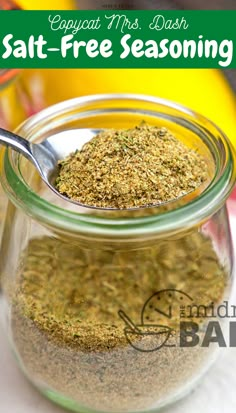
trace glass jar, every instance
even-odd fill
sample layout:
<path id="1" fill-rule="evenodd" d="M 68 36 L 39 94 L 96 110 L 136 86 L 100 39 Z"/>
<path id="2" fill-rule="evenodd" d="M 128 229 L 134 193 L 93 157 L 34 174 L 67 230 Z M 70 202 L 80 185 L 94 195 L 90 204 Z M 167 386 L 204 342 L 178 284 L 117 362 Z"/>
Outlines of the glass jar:
<path id="1" fill-rule="evenodd" d="M 20 366 L 31 382 L 46 396 L 61 405 L 80 412 L 146 412 L 155 410 L 181 397 L 196 385 L 218 354 L 219 343 L 210 343 L 208 323 L 221 321 L 217 313 L 218 307 L 230 299 L 233 285 L 233 253 L 228 218 L 225 203 L 235 182 L 234 156 L 229 141 L 216 126 L 203 117 L 174 103 L 148 96 L 147 95 L 97 95 L 72 99 L 46 109 L 27 120 L 17 129 L 18 133 L 33 142 L 39 142 L 50 135 L 67 133 L 76 135 L 75 128 L 133 127 L 143 120 L 150 124 L 167 127 L 180 139 L 197 150 L 204 156 L 209 167 L 209 182 L 207 186 L 183 198 L 160 207 L 131 210 L 107 210 L 75 206 L 51 192 L 41 180 L 30 163 L 20 155 L 9 149 L 5 149 L 2 173 L 2 184 L 10 200 L 8 207 L 3 237 L 3 249 L 0 259 L 0 266 L 3 283 L 3 301 L 7 329 L 11 345 Z M 227 324 L 224 318 L 222 332 Z"/>

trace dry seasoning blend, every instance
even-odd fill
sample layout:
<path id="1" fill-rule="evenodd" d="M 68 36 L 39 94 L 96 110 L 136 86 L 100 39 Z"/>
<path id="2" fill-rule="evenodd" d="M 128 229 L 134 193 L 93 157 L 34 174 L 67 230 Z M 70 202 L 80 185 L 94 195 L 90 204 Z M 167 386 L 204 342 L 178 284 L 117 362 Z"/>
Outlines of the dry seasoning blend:
<path id="1" fill-rule="evenodd" d="M 179 337 L 180 305 L 198 304 L 208 306 L 222 302 L 227 281 L 225 273 L 218 261 L 210 240 L 205 238 L 199 232 L 195 231 L 183 238 L 156 242 L 153 246 L 131 250 L 107 249 L 85 248 L 48 237 L 34 239 L 29 244 L 26 253 L 24 270 L 19 274 L 12 311 L 12 333 L 14 342 L 28 376 L 43 387 L 48 387 L 83 406 L 101 411 L 119 411 L 128 412 L 137 409 L 145 410 L 155 404 L 161 403 L 180 389 L 204 368 L 213 349 L 193 348 L 179 348 Z M 141 325 L 141 313 L 144 306 L 144 324 L 159 324 L 175 328 L 168 343 L 177 347 L 164 347 L 152 352 L 143 352 L 132 347 L 128 341 L 124 330 L 126 326 L 118 314 L 119 310 L 124 311 L 136 325 Z M 153 297 L 160 308 L 164 313 L 172 303 L 173 311 L 172 318 L 164 317 L 152 308 L 153 298 L 148 306 L 144 304 L 156 292 L 166 288 L 180 290 L 193 297 L 193 302 L 182 300 L 177 292 Z M 155 347 L 155 336 L 141 337 L 131 331 L 129 337 L 133 343 L 145 349 Z"/>
<path id="2" fill-rule="evenodd" d="M 21 260 L 12 309 L 12 333 L 16 351 L 27 374 L 45 390 L 50 389 L 65 398 L 62 403 L 70 405 L 69 400 L 92 410 L 129 412 L 135 410 L 146 410 L 162 403 L 180 390 L 203 369 L 210 350 L 197 347 L 188 349 L 179 347 L 180 304 L 190 304 L 187 297 L 176 292 L 154 295 L 158 291 L 165 289 L 180 290 L 192 297 L 194 304 L 205 306 L 222 302 L 227 282 L 227 276 L 220 264 L 211 242 L 195 229 L 176 239 L 157 240 L 141 247 L 139 244 L 125 247 L 118 243 L 99 245 L 92 241 L 86 245 L 48 237 L 31 239 L 24 253 L 24 267 Z M 100 134 L 79 151 L 60 163 L 60 175 L 57 183 L 60 191 L 86 204 L 121 208 L 154 204 L 175 198 L 198 187 L 207 177 L 207 166 L 201 156 L 178 141 L 166 129 L 142 125 L 126 131 L 114 130 Z M 120 316 L 120 309 L 137 325 L 161 324 L 172 330 L 168 342 L 176 347 L 164 346 L 156 351 L 146 352 L 141 350 L 155 348 L 156 335 L 143 335 L 129 329 Z M 155 300 L 166 311 L 171 303 L 173 310 L 171 319 L 155 312 Z"/>
<path id="3" fill-rule="evenodd" d="M 66 159 L 59 162 L 59 174 L 56 185 L 59 192 L 83 204 L 99 207 L 126 208 L 155 205 L 178 198 L 192 191 L 201 185 L 207 178 L 207 165 L 203 157 L 177 139 L 165 128 L 160 128 L 143 123 L 133 129 L 121 130 L 110 130 L 102 132 L 96 136 L 79 150 L 72 154 Z"/>

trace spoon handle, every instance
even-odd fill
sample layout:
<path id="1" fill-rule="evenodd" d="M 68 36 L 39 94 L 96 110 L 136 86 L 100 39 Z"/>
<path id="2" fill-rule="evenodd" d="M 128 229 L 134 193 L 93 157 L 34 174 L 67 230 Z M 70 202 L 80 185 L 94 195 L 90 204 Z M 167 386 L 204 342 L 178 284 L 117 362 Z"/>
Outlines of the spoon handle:
<path id="1" fill-rule="evenodd" d="M 11 148 L 25 156 L 27 159 L 34 163 L 34 158 L 31 150 L 31 146 L 30 142 L 23 138 L 13 133 L 2 128 L 0 128 L 0 144 Z"/>

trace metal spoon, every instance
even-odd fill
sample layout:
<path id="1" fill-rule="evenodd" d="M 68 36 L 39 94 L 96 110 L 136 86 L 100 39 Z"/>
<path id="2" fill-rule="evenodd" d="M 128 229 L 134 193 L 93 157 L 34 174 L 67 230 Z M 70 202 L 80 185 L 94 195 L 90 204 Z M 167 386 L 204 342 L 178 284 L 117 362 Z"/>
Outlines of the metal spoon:
<path id="1" fill-rule="evenodd" d="M 55 180 L 58 174 L 58 160 L 67 158 L 66 157 L 71 153 L 79 149 L 101 131 L 101 129 L 76 129 L 58 133 L 49 137 L 39 144 L 32 143 L 16 134 L 1 128 L 0 129 L 0 144 L 11 148 L 20 153 L 30 161 L 36 168 L 44 182 L 48 185 L 49 188 L 59 196 L 67 201 L 80 205 L 80 203 L 64 196 L 55 188 Z"/>
<path id="2" fill-rule="evenodd" d="M 55 187 L 55 181 L 58 175 L 58 161 L 64 159 L 69 155 L 77 150 L 80 150 L 86 142 L 90 141 L 94 136 L 105 129 L 87 129 L 83 128 L 79 129 L 71 129 L 57 133 L 49 137 L 39 144 L 35 144 L 23 138 L 16 134 L 1 128 L 0 129 L 0 144 L 7 146 L 20 153 L 30 161 L 36 168 L 43 180 L 52 191 L 65 200 L 79 206 L 85 206 L 93 209 L 97 209 L 97 207 L 85 205 L 79 202 L 62 195 Z M 186 196 L 193 192 L 191 191 L 180 197 L 175 199 L 175 201 L 187 198 Z M 162 205 L 170 202 L 172 201 L 162 202 Z M 101 208 L 111 210 L 116 208 Z M 131 209 L 139 209 L 143 207 L 137 208 L 128 208 Z M 160 203 L 156 205 L 160 206 Z"/>

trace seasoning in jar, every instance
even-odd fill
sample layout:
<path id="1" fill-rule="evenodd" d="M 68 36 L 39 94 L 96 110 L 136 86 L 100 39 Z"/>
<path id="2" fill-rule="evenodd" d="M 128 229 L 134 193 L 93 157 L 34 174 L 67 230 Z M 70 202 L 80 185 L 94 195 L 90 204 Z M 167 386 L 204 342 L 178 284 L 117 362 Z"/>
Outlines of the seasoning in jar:
<path id="1" fill-rule="evenodd" d="M 74 200 L 86 205 L 98 207 L 116 208 L 121 209 L 156 205 L 179 198 L 194 190 L 207 180 L 207 164 L 203 157 L 196 151 L 190 148 L 176 138 L 164 127 L 160 128 L 143 123 L 131 129 L 123 130 L 114 129 L 101 132 L 77 151 L 69 156 L 64 160 L 59 161 L 59 174 L 56 181 L 56 186 L 59 192 Z"/>
<path id="2" fill-rule="evenodd" d="M 192 348 L 180 348 L 178 344 L 180 315 L 179 306 L 184 303 L 173 294 L 162 295 L 162 310 L 177 300 L 177 305 L 173 305 L 172 317 L 163 319 L 162 315 L 151 308 L 153 301 L 160 298 L 152 295 L 157 291 L 167 288 L 183 291 L 191 295 L 194 304 L 207 307 L 222 302 L 227 282 L 227 276 L 217 257 L 210 240 L 206 238 L 196 229 L 180 239 L 159 240 L 144 248 L 120 249 L 116 247 L 99 249 L 93 244 L 90 248 L 72 244 L 46 236 L 31 240 L 25 252 L 25 267 L 18 275 L 12 310 L 12 332 L 15 345 L 25 367 L 36 382 L 45 382 L 60 394 L 65 394 L 76 402 L 90 406 L 92 396 L 93 404 L 97 410 L 109 410 L 112 406 L 117 412 L 122 404 L 129 411 L 162 401 L 192 377 L 204 364 L 208 354 L 212 349 L 204 349 L 199 346 Z M 153 352 L 137 351 L 127 340 L 124 322 L 119 316 L 119 310 L 124 311 L 138 326 L 143 307 L 145 324 L 162 324 L 164 320 L 166 326 L 174 330 L 168 343 L 173 347 L 165 346 Z M 155 345 L 155 335 L 143 336 L 131 331 L 135 346 L 139 346 L 143 339 L 148 339 L 146 346 Z M 201 321 L 198 317 L 197 322 L 204 324 L 204 315 Z"/>
<path id="3" fill-rule="evenodd" d="M 127 249 L 116 243 L 101 248 L 92 240 L 85 246 L 76 241 L 72 244 L 47 236 L 31 239 L 25 251 L 24 269 L 19 272 L 12 308 L 12 333 L 17 352 L 21 357 L 24 366 L 36 382 L 45 382 L 59 394 L 65 395 L 79 405 L 89 407 L 92 399 L 94 408 L 99 411 L 121 410 L 121 398 L 123 411 L 145 410 L 147 406 L 166 399 L 202 368 L 210 350 L 199 347 L 189 349 L 179 347 L 180 329 L 180 306 L 186 296 L 191 295 L 194 304 L 206 308 L 222 302 L 227 282 L 227 275 L 220 263 L 211 241 L 196 229 L 183 231 L 180 238 L 158 239 L 141 247 L 138 242 Z M 120 209 L 157 205 L 180 197 L 196 189 L 209 179 L 207 162 L 200 154 L 178 140 L 165 128 L 159 128 L 144 123 L 130 130 L 108 130 L 99 134 L 66 159 L 59 162 L 59 175 L 57 179 L 57 189 L 62 193 L 87 205 Z M 164 323 L 168 344 L 155 351 L 157 336 L 155 328 Z M 173 305 L 170 319 L 155 311 L 155 302 L 160 300 L 163 311 Z M 197 321 L 204 328 L 204 313 Z M 164 295 L 157 293 L 166 289 L 172 291 Z M 180 290 L 187 295 L 178 296 Z M 111 211 L 116 215 L 121 211 Z M 195 321 L 194 315 L 189 319 Z"/>

